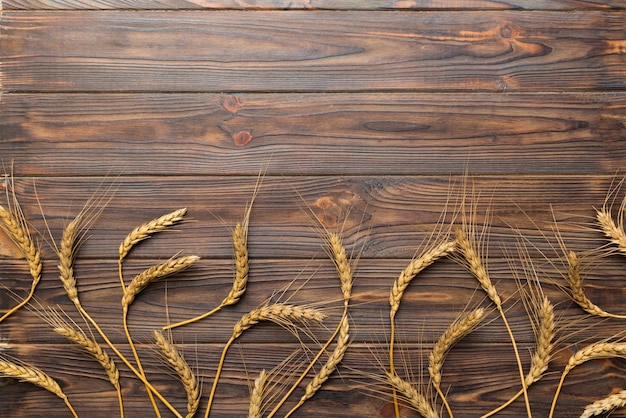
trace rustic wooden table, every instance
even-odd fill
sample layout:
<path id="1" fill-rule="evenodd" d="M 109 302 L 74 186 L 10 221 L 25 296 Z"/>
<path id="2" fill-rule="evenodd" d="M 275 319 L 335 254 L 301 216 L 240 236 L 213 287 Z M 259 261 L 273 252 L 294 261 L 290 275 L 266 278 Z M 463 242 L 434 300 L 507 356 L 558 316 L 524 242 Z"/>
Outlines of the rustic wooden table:
<path id="1" fill-rule="evenodd" d="M 131 306 L 128 322 L 148 377 L 177 410 L 186 411 L 187 394 L 154 348 L 152 330 L 203 313 L 220 303 L 233 284 L 234 270 L 231 231 L 244 215 L 260 172 L 264 173 L 249 219 L 249 286 L 241 301 L 202 321 L 173 330 L 171 337 L 203 383 L 198 417 L 203 415 L 221 352 L 239 318 L 268 299 L 315 306 L 326 312 L 325 328 L 311 328 L 316 338 L 325 342 L 341 317 L 342 295 L 337 274 L 324 246 L 324 230 L 340 233 L 355 269 L 350 314 L 350 345 L 341 364 L 324 387 L 293 416 L 394 417 L 391 390 L 385 382 L 390 334 L 389 291 L 401 271 L 425 246 L 431 233 L 462 224 L 461 213 L 476 212 L 477 231 L 489 224 L 482 251 L 501 297 L 527 372 L 536 341 L 519 285 L 536 276 L 555 307 L 557 343 L 547 374 L 527 390 L 534 417 L 546 417 L 568 356 L 597 340 L 622 338 L 626 320 L 593 318 L 574 304 L 563 290 L 566 268 L 553 224 L 556 220 L 564 246 L 583 255 L 585 292 L 606 311 L 626 314 L 625 257 L 597 250 L 607 243 L 593 218 L 624 174 L 626 158 L 626 5 L 622 0 L 584 1 L 217 0 L 127 1 L 3 0 L 0 7 L 0 153 L 8 206 L 13 191 L 43 252 L 43 277 L 30 304 L 0 323 L 0 357 L 38 367 L 56 379 L 81 417 L 111 417 L 119 413 L 116 393 L 98 364 L 58 334 L 40 317 L 45 306 L 63 310 L 85 330 L 89 330 L 66 295 L 58 276 L 52 243 L 89 200 L 103 211 L 90 227 L 74 263 L 81 303 L 126 356 L 132 357 L 123 332 L 117 264 L 119 244 L 133 228 L 167 212 L 186 206 L 188 221 L 137 245 L 124 261 L 126 282 L 149 266 L 179 254 L 201 256 L 201 261 L 187 271 L 149 285 Z M 428 380 L 428 355 L 434 343 L 461 312 L 482 306 L 491 310 L 485 324 L 453 347 L 444 363 L 442 388 L 456 417 L 477 417 L 499 406 L 517 392 L 521 383 L 508 333 L 475 278 L 453 259 L 443 259 L 421 273 L 407 289 L 396 319 L 395 360 L 398 373 L 448 417 Z M 229 350 L 211 412 L 218 417 L 247 415 L 251 384 L 262 369 L 271 370 L 296 351 L 296 358 L 272 378 L 277 381 L 299 370 L 319 347 L 303 336 L 306 352 L 291 333 L 269 322 L 247 330 Z M 578 417 L 589 403 L 626 388 L 626 363 L 621 359 L 603 359 L 580 365 L 566 378 L 554 417 Z M 11 379 L 0 379 L 0 415 L 13 417 L 72 416 L 62 401 L 43 389 Z M 27 294 L 32 282 L 26 262 L 7 235 L 0 232 L 0 311 L 6 312 Z M 119 367 L 126 417 L 154 416 L 143 384 L 113 355 Z M 520 398 L 498 416 L 526 417 L 524 401 Z M 282 416 L 294 405 L 319 363 L 278 414 Z M 624 190 L 617 190 L 612 213 L 616 220 Z M 417 416 L 405 403 L 399 404 L 401 416 Z M 270 409 L 278 399 L 269 392 L 265 397 Z"/>

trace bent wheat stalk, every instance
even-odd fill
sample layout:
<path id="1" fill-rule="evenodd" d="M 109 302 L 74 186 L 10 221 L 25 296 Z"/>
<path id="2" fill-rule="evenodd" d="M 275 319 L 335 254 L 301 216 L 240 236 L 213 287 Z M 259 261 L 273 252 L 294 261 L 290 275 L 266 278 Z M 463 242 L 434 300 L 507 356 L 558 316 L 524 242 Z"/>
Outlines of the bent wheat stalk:
<path id="1" fill-rule="evenodd" d="M 215 394 L 220 375 L 223 367 L 228 350 L 234 341 L 238 338 L 247 330 L 261 321 L 270 321 L 285 327 L 293 326 L 295 322 L 305 323 L 312 322 L 321 322 L 327 317 L 317 309 L 303 307 L 299 306 L 277 303 L 270 305 L 264 305 L 251 311 L 243 316 L 234 326 L 232 335 L 225 345 L 222 352 L 211 390 L 207 407 L 204 418 L 208 418 Z"/>
<path id="2" fill-rule="evenodd" d="M 555 393 L 551 407 L 549 418 L 553 417 L 554 412 L 558 398 L 566 376 L 572 369 L 588 361 L 596 359 L 622 357 L 626 357 L 626 343 L 614 342 L 598 342 L 579 350 L 570 357 L 566 366 L 563 372 Z"/>
<path id="3" fill-rule="evenodd" d="M 157 345 L 169 363 L 175 371 L 183 385 L 188 398 L 187 405 L 187 413 L 186 418 L 192 418 L 195 414 L 199 406 L 200 400 L 200 390 L 198 381 L 191 368 L 180 353 L 174 344 L 169 341 L 159 332 L 155 330 L 153 333 Z"/>
<path id="4" fill-rule="evenodd" d="M 33 280 L 28 295 L 20 302 L 0 317 L 0 323 L 28 303 L 33 296 L 36 288 L 41 278 L 42 264 L 40 250 L 35 244 L 29 231 L 23 214 L 15 197 L 14 198 L 14 213 L 0 204 L 0 227 L 10 238 L 16 245 L 27 261 L 29 268 L 30 274 Z"/>
<path id="5" fill-rule="evenodd" d="M 611 313 L 604 310 L 590 300 L 584 291 L 582 283 L 583 280 L 580 271 L 580 260 L 574 251 L 569 251 L 566 256 L 568 264 L 568 269 L 566 279 L 570 289 L 571 296 L 575 303 L 579 305 L 579 307 L 591 315 L 608 318 L 626 319 L 626 315 L 620 315 Z"/>
<path id="6" fill-rule="evenodd" d="M 125 289 L 121 303 L 123 311 L 123 326 L 126 337 L 136 362 L 137 368 L 144 380 L 147 380 L 144 370 L 128 327 L 128 314 L 130 306 L 133 302 L 138 294 L 151 283 L 157 280 L 184 270 L 199 260 L 199 256 L 181 256 L 183 257 L 173 258 L 165 262 L 152 266 L 136 276 L 132 280 Z M 157 406 L 150 390 L 147 390 L 156 413 L 160 416 Z"/>
<path id="7" fill-rule="evenodd" d="M 44 372 L 36 368 L 17 364 L 4 358 L 0 357 L 0 375 L 12 378 L 38 386 L 54 394 L 62 399 L 72 414 L 74 418 L 78 418 L 77 414 L 66 395 L 62 390 L 58 383 Z"/>
<path id="8" fill-rule="evenodd" d="M 332 342 L 339 335 L 337 345 L 334 352 L 326 363 L 327 369 L 325 373 L 332 371 L 342 359 L 348 345 L 348 333 L 349 329 L 348 316 L 348 310 L 352 292 L 353 276 L 353 270 L 348 260 L 341 238 L 338 233 L 328 232 L 328 248 L 340 280 L 341 289 L 344 302 L 344 306 L 341 318 L 337 328 L 311 361 L 295 382 L 269 414 L 267 418 L 272 418 L 278 411 L 300 384 L 319 359 L 326 351 Z M 317 391 L 322 386 L 312 383 L 319 383 L 319 373 L 307 388 L 309 392 L 314 389 Z M 288 413 L 287 417 L 294 412 L 309 398 L 313 396 L 314 392 L 305 399 L 301 398 L 300 402 Z M 333 365 L 336 360 L 337 364 Z"/>
<path id="9" fill-rule="evenodd" d="M 512 331 L 505 314 L 500 296 L 498 295 L 497 291 L 472 242 L 465 231 L 461 229 L 456 229 L 455 233 L 459 250 L 468 269 L 475 277 L 487 295 L 492 301 L 496 307 L 501 317 L 509 335 L 516 359 L 521 384 L 528 418 L 532 418 L 529 400 L 525 382 L 526 380 L 516 342 Z"/>
<path id="10" fill-rule="evenodd" d="M 443 403 L 450 417 L 453 417 L 451 409 L 441 388 L 441 371 L 446 357 L 451 348 L 476 328 L 486 316 L 486 311 L 482 308 L 477 308 L 462 318 L 452 323 L 440 337 L 434 346 L 429 356 L 429 365 L 428 369 L 432 383 Z"/>
<path id="11" fill-rule="evenodd" d="M 405 291 L 411 282 L 419 273 L 439 259 L 451 254 L 456 249 L 456 241 L 450 242 L 443 242 L 436 246 L 425 251 L 421 256 L 414 259 L 409 264 L 400 274 L 392 286 L 389 297 L 390 309 L 390 332 L 389 355 L 389 371 L 392 376 L 396 374 L 394 359 L 395 333 L 395 317 L 399 309 L 402 298 Z M 397 417 L 399 414 L 399 408 L 395 393 L 396 389 L 392 387 L 395 411 Z"/>

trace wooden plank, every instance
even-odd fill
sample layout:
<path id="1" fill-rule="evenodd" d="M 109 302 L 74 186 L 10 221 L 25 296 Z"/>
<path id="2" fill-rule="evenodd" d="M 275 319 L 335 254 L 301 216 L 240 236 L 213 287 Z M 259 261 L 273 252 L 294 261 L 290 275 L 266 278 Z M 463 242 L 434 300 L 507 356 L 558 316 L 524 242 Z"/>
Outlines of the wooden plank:
<path id="1" fill-rule="evenodd" d="M 478 416 L 500 405 L 518 390 L 515 365 L 509 356 L 510 347 L 494 345 L 484 346 L 467 340 L 454 347 L 444 365 L 443 380 L 450 403 L 457 416 L 464 417 Z M 341 408 L 342 416 L 359 417 L 390 417 L 393 412 L 388 389 L 373 379 L 371 375 L 381 375 L 383 371 L 377 368 L 377 359 L 370 346 L 354 345 L 346 356 L 346 363 L 338 375 L 332 376 L 323 390 L 305 404 L 295 417 L 329 417 Z M 117 413 L 116 396 L 103 379 L 99 366 L 78 352 L 63 345 L 26 345 L 13 352 L 18 356 L 25 357 L 60 381 L 80 416 L 107 417 Z M 273 358 L 266 354 L 267 345 L 254 344 L 235 348 L 228 359 L 217 389 L 218 394 L 212 416 L 229 417 L 245 416 L 248 406 L 250 381 L 264 368 L 269 370 L 298 347 L 293 345 L 271 347 Z M 587 404 L 608 395 L 614 390 L 623 386 L 624 361 L 614 359 L 596 361 L 577 367 L 567 379 L 557 407 L 557 416 L 578 416 Z M 70 416 L 59 399 L 36 387 L 11 381 L 3 381 L 3 406 L 11 407 L 11 417 L 31 417 L 44 412 L 52 416 Z M 565 349 L 550 368 L 553 373 L 531 387 L 530 396 L 534 416 L 547 416 L 559 375 L 571 350 Z M 152 380 L 175 406 L 184 412 L 186 400 L 179 382 L 168 376 L 163 364 L 151 353 L 141 350 L 141 355 Z M 181 346 L 190 363 L 198 366 L 204 382 L 200 413 L 204 412 L 213 374 L 221 346 Z M 122 369 L 126 416 L 147 416 L 149 408 L 147 397 L 140 384 Z M 426 390 L 425 385 L 419 386 L 420 375 L 425 379 L 424 356 L 431 346 L 417 345 L 407 349 L 413 356 L 399 371 L 405 378 L 410 379 L 422 390 Z M 508 417 L 525 416 L 523 401 L 518 401 L 498 416 Z M 402 406 L 403 416 L 413 416 L 408 407 Z M 610 416 L 623 417 L 625 412 L 619 410 Z M 67 371 L 77 367 L 81 370 L 73 373 Z M 242 357 L 246 363 L 247 371 L 242 367 Z M 359 370 L 369 373 L 365 376 Z"/>
<path id="2" fill-rule="evenodd" d="M 471 94 L 412 94 L 408 93 L 370 94 L 247 94 L 228 95 L 208 94 L 4 94 L 0 111 L 0 153 L 5 164 L 14 161 L 16 174 L 25 176 L 66 175 L 101 176 L 118 172 L 127 175 L 256 175 L 263 166 L 271 175 L 376 175 L 461 174 L 465 172 L 492 174 L 601 174 L 621 170 L 626 156 L 626 93 Z"/>
<path id="3" fill-rule="evenodd" d="M 343 233 L 348 251 L 368 258 L 410 258 L 425 239 L 440 227 L 442 212 L 450 223 L 462 205 L 463 178 L 417 177 L 302 177 L 265 177 L 251 213 L 249 243 L 251 255 L 260 258 L 301 258 L 324 257 L 319 231 L 320 226 Z M 174 229 L 180 230 L 143 243 L 137 257 L 151 257 L 158 253 L 167 258 L 181 250 L 205 257 L 230 259 L 232 255 L 230 231 L 243 216 L 245 206 L 252 196 L 256 181 L 254 177 L 163 178 L 155 177 L 112 177 L 109 181 L 101 178 L 68 178 L 16 179 L 16 189 L 24 212 L 39 231 L 47 231 L 41 215 L 40 202 L 52 235 L 58 240 L 68 219 L 74 217 L 91 197 L 101 195 L 104 189 L 97 190 L 104 180 L 114 184 L 115 194 L 90 230 L 90 238 L 81 249 L 82 258 L 116 259 L 119 244 L 134 227 L 180 207 L 187 207 L 190 222 Z M 615 176 L 582 176 L 577 177 L 479 177 L 469 182 L 478 200 L 476 223 L 479 227 L 485 223 L 485 212 L 489 206 L 491 240 L 502 240 L 503 245 L 514 246 L 517 240 L 510 227 L 518 228 L 542 250 L 553 252 L 539 230 L 552 237 L 553 210 L 564 238 L 576 250 L 590 249 L 603 243 L 602 234 L 587 231 L 595 215 L 594 207 L 602 207 Z M 495 245 L 491 255 L 503 254 Z M 313 213 L 320 221 L 312 219 Z"/>
<path id="4" fill-rule="evenodd" d="M 626 72 L 623 59 L 625 40 L 626 14 L 597 11 L 571 12 L 381 12 L 259 11 L 252 12 L 225 11 L 221 12 L 148 12 L 126 13 L 76 12 L 43 13 L 5 12 L 1 18 L 0 59 L 3 64 L 3 89 L 8 92 L 41 91 L 181 91 L 207 92 L 240 91 L 293 91 L 434 90 L 515 92 L 519 91 L 622 90 L 626 87 Z"/>
<path id="5" fill-rule="evenodd" d="M 142 0 L 85 1 L 79 2 L 63 0 L 42 1 L 36 0 L 3 0 L 3 9 L 10 10 L 113 10 L 119 9 L 148 10 L 240 9 L 319 9 L 342 10 L 426 10 L 493 9 L 497 10 L 512 9 L 543 10 L 567 10 L 625 8 L 623 2 L 618 0 L 589 1 L 575 0 L 554 0 L 550 1 L 534 0 L 501 1 L 489 0 L 448 0 L 444 2 L 429 0 L 413 0 L 409 1 L 397 0 L 289 0 L 175 0 L 170 0 L 166 2 L 158 2 Z"/>

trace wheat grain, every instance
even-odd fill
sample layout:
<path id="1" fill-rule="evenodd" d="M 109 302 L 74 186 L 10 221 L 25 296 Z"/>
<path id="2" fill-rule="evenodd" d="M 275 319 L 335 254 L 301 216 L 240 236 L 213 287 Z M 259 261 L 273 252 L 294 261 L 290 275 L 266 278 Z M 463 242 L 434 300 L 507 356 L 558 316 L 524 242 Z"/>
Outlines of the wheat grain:
<path id="1" fill-rule="evenodd" d="M 133 279 L 127 287 L 122 298 L 122 307 L 127 308 L 131 305 L 137 295 L 147 286 L 151 283 L 159 279 L 179 272 L 187 268 L 197 262 L 200 258 L 197 256 L 181 256 L 183 257 L 173 258 L 165 262 L 152 266 L 136 276 Z"/>
<path id="2" fill-rule="evenodd" d="M 474 330 L 482 321 L 486 315 L 486 311 L 482 308 L 477 308 L 462 318 L 452 323 L 440 337 L 434 346 L 429 356 L 429 366 L 428 368 L 430 376 L 435 387 L 439 387 L 441 382 L 441 370 L 446 356 L 450 349 L 462 339 Z"/>
<path id="3" fill-rule="evenodd" d="M 74 416 L 77 417 L 76 413 L 70 403 L 67 397 L 57 382 L 45 373 L 37 368 L 17 364 L 4 358 L 0 358 L 0 374 L 12 378 L 35 385 L 48 391 L 54 394 L 63 400 Z"/>
<path id="4" fill-rule="evenodd" d="M 248 418 L 262 418 L 263 403 L 264 393 L 266 387 L 268 376 L 265 370 L 262 370 L 259 375 L 255 380 L 250 399 Z"/>
<path id="5" fill-rule="evenodd" d="M 456 241 L 444 242 L 426 251 L 419 257 L 411 261 L 407 267 L 401 272 L 399 276 L 393 284 L 390 293 L 389 301 L 391 307 L 390 314 L 392 319 L 398 311 L 403 294 L 410 283 L 421 271 L 432 264 L 437 260 L 450 254 L 456 249 Z"/>
<path id="6" fill-rule="evenodd" d="M 111 383 L 116 389 L 120 389 L 119 382 L 119 371 L 115 364 L 105 351 L 96 342 L 89 338 L 83 333 L 66 324 L 65 325 L 55 327 L 54 330 L 57 334 L 64 336 L 72 342 L 80 346 L 84 349 L 104 368 Z"/>
<path id="7" fill-rule="evenodd" d="M 199 406 L 200 398 L 200 390 L 198 380 L 190 367 L 184 358 L 180 353 L 174 344 L 170 343 L 161 333 L 155 330 L 153 333 L 157 345 L 169 363 L 178 375 L 187 394 L 187 409 L 188 413 L 185 418 L 190 418 L 194 416 Z"/>
<path id="8" fill-rule="evenodd" d="M 580 418 L 588 418 L 626 406 L 626 390 L 621 390 L 620 392 L 611 395 L 586 406 Z"/>
<path id="9" fill-rule="evenodd" d="M 145 223 L 132 230 L 124 239 L 119 248 L 119 261 L 123 260 L 128 254 L 134 245 L 156 233 L 160 232 L 182 220 L 187 211 L 187 208 L 181 208 Z"/>
<path id="10" fill-rule="evenodd" d="M 425 396 L 420 393 L 408 382 L 399 377 L 398 375 L 387 373 L 387 377 L 392 387 L 393 387 L 405 397 L 406 401 L 424 418 L 438 418 L 438 416 L 430 402 L 426 398 Z"/>

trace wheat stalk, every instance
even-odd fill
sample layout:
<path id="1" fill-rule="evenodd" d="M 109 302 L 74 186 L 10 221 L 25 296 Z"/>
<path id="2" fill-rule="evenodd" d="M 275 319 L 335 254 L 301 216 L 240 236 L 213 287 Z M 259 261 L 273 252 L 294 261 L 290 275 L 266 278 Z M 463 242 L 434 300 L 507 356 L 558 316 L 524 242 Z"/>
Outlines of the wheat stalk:
<path id="1" fill-rule="evenodd" d="M 60 248 L 58 252 L 59 263 L 58 268 L 60 275 L 60 279 L 69 298 L 76 306 L 80 306 L 73 265 L 77 249 L 79 245 L 79 235 L 81 227 L 82 217 L 83 216 L 79 215 L 66 225 L 63 231 Z"/>
<path id="2" fill-rule="evenodd" d="M 262 414 L 264 393 L 268 379 L 268 375 L 265 370 L 262 370 L 259 375 L 255 380 L 250 398 L 250 403 L 249 407 L 248 418 L 262 418 Z"/>
<path id="3" fill-rule="evenodd" d="M 386 373 L 387 378 L 392 387 L 402 394 L 407 402 L 424 418 L 438 418 L 438 414 L 435 412 L 434 408 L 424 395 L 420 393 L 408 382 L 404 380 L 396 374 Z"/>
<path id="4" fill-rule="evenodd" d="M 611 313 L 604 310 L 592 302 L 585 293 L 582 284 L 583 280 L 580 271 L 580 260 L 574 251 L 569 251 L 566 256 L 568 264 L 568 269 L 566 279 L 570 289 L 571 296 L 575 303 L 579 305 L 583 310 L 592 315 L 608 318 L 626 319 L 626 315 L 620 315 Z"/>
<path id="5" fill-rule="evenodd" d="M 247 244 L 248 224 L 247 217 L 243 223 L 237 223 L 233 235 L 233 245 L 235 256 L 235 277 L 232 288 L 227 296 L 222 301 L 219 305 L 210 311 L 190 319 L 173 324 L 168 325 L 163 327 L 163 331 L 199 321 L 217 312 L 226 306 L 236 304 L 246 291 L 249 269 L 249 265 Z"/>
<path id="6" fill-rule="evenodd" d="M 161 333 L 155 330 L 153 333 L 157 345 L 169 363 L 173 368 L 179 377 L 182 383 L 188 398 L 187 407 L 188 413 L 185 418 L 192 418 L 195 414 L 199 406 L 200 400 L 200 390 L 198 380 L 190 367 L 174 344 L 170 343 Z"/>
<path id="7" fill-rule="evenodd" d="M 507 319 L 503 308 L 501 299 L 497 291 L 472 242 L 464 230 L 457 228 L 455 232 L 458 248 L 463 258 L 462 261 L 477 280 L 487 295 L 495 305 L 503 321 L 509 335 L 516 360 L 526 407 L 528 418 L 532 418 L 529 400 L 525 383 L 525 376 L 517 346 L 514 336 Z"/>
<path id="8" fill-rule="evenodd" d="M 626 255 L 626 233 L 623 222 L 624 220 L 624 212 L 626 208 L 626 197 L 622 202 L 619 213 L 619 223 L 616 224 L 611 215 L 610 206 L 609 208 L 605 202 L 601 210 L 596 210 L 596 218 L 601 230 L 609 240 L 611 243 L 616 245 L 622 254 Z"/>
<path id="9" fill-rule="evenodd" d="M 207 407 L 204 418 L 208 418 L 215 394 L 217 385 L 224 363 L 227 352 L 232 343 L 238 338 L 247 330 L 261 321 L 270 321 L 285 327 L 293 326 L 295 320 L 300 323 L 317 322 L 322 322 L 327 316 L 316 309 L 294 305 L 279 303 L 275 303 L 270 305 L 266 304 L 243 315 L 233 328 L 233 333 L 223 349 L 213 383 Z"/>
<path id="10" fill-rule="evenodd" d="M 191 256 L 185 256 L 169 259 L 168 261 L 152 266 L 136 276 L 133 279 L 126 288 L 122 300 L 122 307 L 127 310 L 138 294 L 151 283 L 159 279 L 179 272 L 187 268 L 197 262 L 201 258 L 197 256 L 193 255 Z"/>
<path id="11" fill-rule="evenodd" d="M 338 233 L 329 232 L 328 235 L 329 245 L 335 266 L 338 273 L 341 285 L 341 289 L 344 301 L 344 305 L 348 305 L 351 295 L 353 276 L 352 269 L 348 261 L 345 249 L 343 246 L 341 238 Z"/>
<path id="12" fill-rule="evenodd" d="M 580 418 L 588 418 L 626 406 L 626 390 L 621 390 L 620 392 L 611 395 L 607 397 L 592 403 L 586 406 Z"/>
<path id="13" fill-rule="evenodd" d="M 120 245 L 119 250 L 119 261 L 123 260 L 128 254 L 134 245 L 148 238 L 154 234 L 160 232 L 173 225 L 183 220 L 183 218 L 187 212 L 187 208 L 181 208 L 145 223 L 135 228 L 128 234 Z"/>
<path id="14" fill-rule="evenodd" d="M 45 373 L 37 368 L 17 364 L 4 358 L 0 358 L 0 373 L 6 377 L 17 379 L 24 382 L 30 383 L 46 390 L 54 394 L 63 400 L 70 411 L 75 418 L 78 417 L 68 398 L 62 390 L 58 383 Z"/>
<path id="15" fill-rule="evenodd" d="M 558 397 L 566 376 L 572 369 L 588 361 L 596 359 L 622 357 L 626 357 L 626 343 L 616 342 L 597 342 L 579 350 L 570 357 L 561 377 L 554 396 L 550 412 L 550 418 L 552 418 Z"/>
<path id="16" fill-rule="evenodd" d="M 35 244 L 29 231 L 23 214 L 16 199 L 14 198 L 16 215 L 0 204 L 0 227 L 10 238 L 16 245 L 27 261 L 30 273 L 33 280 L 29 294 L 20 302 L 0 317 L 0 323 L 10 316 L 22 307 L 27 304 L 32 297 L 38 284 L 41 279 L 41 273 L 43 264 L 41 258 L 40 250 Z"/>

